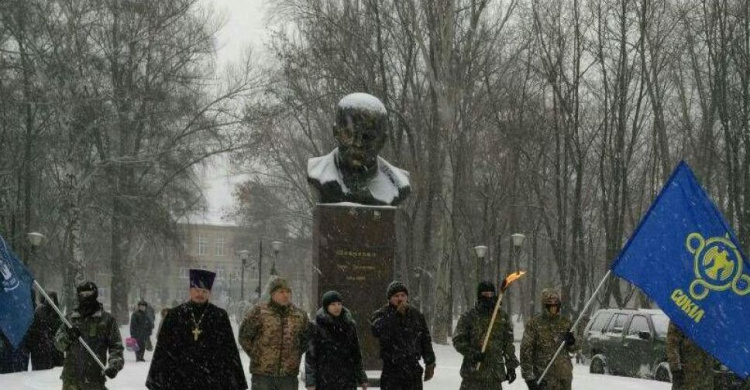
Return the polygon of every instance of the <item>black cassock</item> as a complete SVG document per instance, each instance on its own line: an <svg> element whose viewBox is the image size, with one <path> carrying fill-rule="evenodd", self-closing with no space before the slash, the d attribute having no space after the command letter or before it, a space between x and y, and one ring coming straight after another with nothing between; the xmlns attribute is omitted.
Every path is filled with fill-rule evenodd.
<svg viewBox="0 0 750 390"><path fill-rule="evenodd" d="M227 313L211 303L201 306L189 302L171 309L164 320L158 335L157 342L145 387L151 390L192 390L242 390L247 389L247 384ZM194 330L196 321L201 332L195 340Z"/></svg>

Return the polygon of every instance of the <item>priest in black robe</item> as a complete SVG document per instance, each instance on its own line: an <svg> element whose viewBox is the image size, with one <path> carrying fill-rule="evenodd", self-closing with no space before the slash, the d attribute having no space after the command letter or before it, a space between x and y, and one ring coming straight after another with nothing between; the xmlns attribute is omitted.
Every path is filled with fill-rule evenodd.
<svg viewBox="0 0 750 390"><path fill-rule="evenodd" d="M146 387L151 390L244 390L248 388L237 347L226 311L208 302L215 273L208 271L190 269L190 301L171 309L163 320L146 383Z"/></svg>

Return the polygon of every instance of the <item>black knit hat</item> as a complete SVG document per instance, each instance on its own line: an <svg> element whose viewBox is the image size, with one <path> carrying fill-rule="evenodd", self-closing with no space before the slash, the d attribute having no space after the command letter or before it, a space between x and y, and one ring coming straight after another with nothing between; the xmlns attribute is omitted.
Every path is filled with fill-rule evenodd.
<svg viewBox="0 0 750 390"><path fill-rule="evenodd" d="M477 299L481 298L483 292L492 292L495 296L497 291L495 286L492 282L488 281L483 281L478 284L477 289Z"/></svg>
<svg viewBox="0 0 750 390"><path fill-rule="evenodd" d="M407 295L409 294L407 288L402 282L398 281L392 281L388 286L386 294L388 301L394 295L399 292L403 292Z"/></svg>
<svg viewBox="0 0 750 390"><path fill-rule="evenodd" d="M94 292L91 296L90 300L94 300L98 299L98 290L97 286L94 282L88 281L81 284L79 284L76 288L77 294L79 294L83 292ZM81 297L79 295L79 301Z"/></svg>
<svg viewBox="0 0 750 390"><path fill-rule="evenodd" d="M331 304L337 302L343 302L343 300L341 294L336 291L328 291L322 295L322 300L321 298L322 306L323 308L327 310L327 307Z"/></svg>

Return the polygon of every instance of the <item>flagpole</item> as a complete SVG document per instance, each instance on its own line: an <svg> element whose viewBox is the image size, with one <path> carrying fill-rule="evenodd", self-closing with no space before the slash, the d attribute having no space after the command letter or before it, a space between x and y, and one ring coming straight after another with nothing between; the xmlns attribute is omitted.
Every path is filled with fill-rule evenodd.
<svg viewBox="0 0 750 390"><path fill-rule="evenodd" d="M37 289L44 297L50 305L62 320L67 327L72 329L73 325L69 322L65 316L55 304L39 283L35 280L33 280L34 285ZM96 362L100 366L102 370L106 370L105 366L95 353L88 345L80 335L78 340L81 344L89 353Z"/></svg>
<svg viewBox="0 0 750 390"><path fill-rule="evenodd" d="M611 268L604 276L596 289L593 293L591 297L586 304L575 322L572 326L570 332L573 332L577 327L584 314L586 313L591 304L594 300L606 281L612 273ZM565 346L565 342L563 341L558 348L556 352L537 381L537 386L541 383L543 379L553 363L561 352L564 346Z"/></svg>

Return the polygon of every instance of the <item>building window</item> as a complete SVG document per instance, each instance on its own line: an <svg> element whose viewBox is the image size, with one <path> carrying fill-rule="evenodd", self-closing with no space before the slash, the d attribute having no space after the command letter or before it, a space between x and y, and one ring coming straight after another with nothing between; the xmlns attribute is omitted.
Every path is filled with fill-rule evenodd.
<svg viewBox="0 0 750 390"><path fill-rule="evenodd" d="M215 245L216 250L215 252L216 256L224 256L224 237L218 237L216 242Z"/></svg>
<svg viewBox="0 0 750 390"><path fill-rule="evenodd" d="M181 280L182 279L188 279L189 277L189 273L188 268L184 267L180 267L180 271L179 271Z"/></svg>
<svg viewBox="0 0 750 390"><path fill-rule="evenodd" d="M208 240L206 237L200 236L198 238L198 255L205 255L207 254Z"/></svg>

